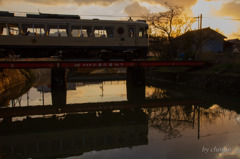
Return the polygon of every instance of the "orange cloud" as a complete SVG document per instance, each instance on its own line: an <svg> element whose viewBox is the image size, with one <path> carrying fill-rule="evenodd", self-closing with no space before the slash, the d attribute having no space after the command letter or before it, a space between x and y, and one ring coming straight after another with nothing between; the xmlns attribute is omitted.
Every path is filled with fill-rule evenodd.
<svg viewBox="0 0 240 159"><path fill-rule="evenodd" d="M25 1L26 2L35 4L50 5L58 5L65 4L69 3L69 0L23 0L23 3Z"/></svg>
<svg viewBox="0 0 240 159"><path fill-rule="evenodd" d="M146 7L142 6L137 2L133 2L133 3L129 5L126 7L125 6L124 12L128 14L130 16L141 16L145 15L149 13L149 11Z"/></svg>
<svg viewBox="0 0 240 159"><path fill-rule="evenodd" d="M118 2L122 2L124 0L73 0L73 2L74 2L78 5L80 6L85 5L92 5L93 4L103 6L108 6L114 3Z"/></svg>
<svg viewBox="0 0 240 159"><path fill-rule="evenodd" d="M234 0L234 1L226 3L223 4L222 7L218 12L219 15L222 16L230 16L236 18L240 18L240 2L238 0Z"/></svg>
<svg viewBox="0 0 240 159"><path fill-rule="evenodd" d="M0 0L0 4L6 4L18 2L18 3L20 2L24 3L24 2L33 4L44 5L55 5L72 4L76 4L80 6L87 5L91 5L93 4L103 6L108 6L114 3L121 2L125 1L123 0L14 0L8 1ZM199 0L130 0L128 1L137 2L143 2L151 4L157 4L164 5L165 2L171 3L175 5L177 5L188 8L194 5Z"/></svg>
<svg viewBox="0 0 240 159"><path fill-rule="evenodd" d="M4 4L5 5L10 3L11 1L11 3L18 2L34 4L41 5L52 5L50 6L57 5L74 4L76 4L80 6L87 5L93 5L93 4L101 6L108 6L114 3L118 2L122 2L124 0L12 0L9 2L4 2L4 0L0 0L0 4Z"/></svg>
<svg viewBox="0 0 240 159"><path fill-rule="evenodd" d="M27 3L31 4L44 5L59 5L66 4L70 3L71 0L53 0L55 1L51 0L15 0L7 1L7 2L3 0L0 0L0 4L5 5L10 5L10 3Z"/></svg>
<svg viewBox="0 0 240 159"><path fill-rule="evenodd" d="M190 7L195 5L196 4L198 0L140 0L138 1L145 2L151 4L157 4L164 5L167 1L167 3L180 6L184 8L185 9L191 8Z"/></svg>

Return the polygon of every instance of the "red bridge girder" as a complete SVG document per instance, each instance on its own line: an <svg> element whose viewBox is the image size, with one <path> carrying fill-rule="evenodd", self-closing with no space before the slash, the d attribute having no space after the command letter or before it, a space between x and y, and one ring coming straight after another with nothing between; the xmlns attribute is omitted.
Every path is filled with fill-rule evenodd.
<svg viewBox="0 0 240 159"><path fill-rule="evenodd" d="M192 67L201 66L205 65L205 62L201 61L133 61L129 62L121 61L112 61L108 62L98 61L1 61L0 64L0 68L10 69L27 68L91 68L120 67L172 67L185 66Z"/></svg>

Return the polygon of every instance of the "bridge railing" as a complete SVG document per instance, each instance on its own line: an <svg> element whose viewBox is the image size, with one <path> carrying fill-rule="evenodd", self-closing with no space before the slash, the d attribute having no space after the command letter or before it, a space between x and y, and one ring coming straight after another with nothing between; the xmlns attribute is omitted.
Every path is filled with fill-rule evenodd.
<svg viewBox="0 0 240 159"><path fill-rule="evenodd" d="M123 61L109 61L111 62L95 61L4 61L0 62L0 68L5 69L29 68L103 68L124 67L170 67L189 66L189 67L204 66L206 62L200 61L133 61L129 62Z"/></svg>

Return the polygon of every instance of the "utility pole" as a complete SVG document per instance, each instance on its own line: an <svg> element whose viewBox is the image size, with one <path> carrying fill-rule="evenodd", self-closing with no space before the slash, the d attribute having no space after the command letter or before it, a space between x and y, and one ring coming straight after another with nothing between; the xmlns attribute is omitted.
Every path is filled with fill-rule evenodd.
<svg viewBox="0 0 240 159"><path fill-rule="evenodd" d="M199 59L199 58L202 52L202 14L200 14L200 46L199 50L198 61Z"/></svg>
<svg viewBox="0 0 240 159"><path fill-rule="evenodd" d="M29 92L27 92L27 106L29 106Z"/></svg>
<svg viewBox="0 0 240 159"><path fill-rule="evenodd" d="M42 85L42 101L44 107L44 87Z"/></svg>
<svg viewBox="0 0 240 159"><path fill-rule="evenodd" d="M197 18L198 24L198 31L200 28L200 18L199 14Z"/></svg>
<svg viewBox="0 0 240 159"><path fill-rule="evenodd" d="M201 55L202 49L202 14L199 14L201 15L197 17L198 21L198 28L199 32L198 39L197 43L198 49L195 55L195 59L198 60L199 60L199 56Z"/></svg>
<svg viewBox="0 0 240 159"><path fill-rule="evenodd" d="M202 29L202 14L200 14L200 29Z"/></svg>
<svg viewBox="0 0 240 159"><path fill-rule="evenodd" d="M197 106L198 114L198 141L200 138L200 123L201 119L200 112L201 114L200 107L201 106Z"/></svg>
<svg viewBox="0 0 240 159"><path fill-rule="evenodd" d="M99 86L102 92L102 95L100 95L103 99L104 94L103 96L103 90L104 90L103 86L103 82L102 81L102 86Z"/></svg>

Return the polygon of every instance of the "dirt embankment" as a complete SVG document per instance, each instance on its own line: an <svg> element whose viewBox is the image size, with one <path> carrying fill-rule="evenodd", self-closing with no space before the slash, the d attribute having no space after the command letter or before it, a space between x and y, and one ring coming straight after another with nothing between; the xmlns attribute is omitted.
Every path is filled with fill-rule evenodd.
<svg viewBox="0 0 240 159"><path fill-rule="evenodd" d="M240 85L239 78L235 77L229 77L217 75L196 74L187 73L160 73L157 75L149 77L150 79L151 80L173 84L177 84L180 85L194 88L198 88L207 90L211 90L211 91L223 93L230 94L240 95Z"/></svg>
<svg viewBox="0 0 240 159"><path fill-rule="evenodd" d="M0 70L0 93L1 93L11 88L21 85L26 84L26 85L32 83L33 79L34 79L34 75L31 70L19 69L16 70L12 69L3 69L5 70Z"/></svg>
<svg viewBox="0 0 240 159"><path fill-rule="evenodd" d="M180 85L193 88L197 88L214 91L215 92L219 92L227 94L240 95L240 63L223 63L225 64L221 64L213 65L198 69L180 68L162 68L152 71L147 75L150 80L152 80L162 82L167 82L167 83Z"/></svg>

